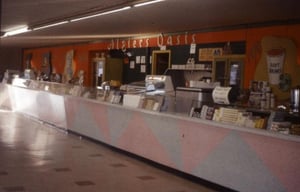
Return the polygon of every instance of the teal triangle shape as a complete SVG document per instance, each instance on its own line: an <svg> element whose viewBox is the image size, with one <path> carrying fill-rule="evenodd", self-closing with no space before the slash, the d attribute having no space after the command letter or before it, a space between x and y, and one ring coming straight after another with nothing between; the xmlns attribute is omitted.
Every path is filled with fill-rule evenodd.
<svg viewBox="0 0 300 192"><path fill-rule="evenodd" d="M133 115L134 111L129 110L124 108L114 107L108 107L108 123L110 131L112 145L117 146L118 144L118 140L121 136L122 134L128 126L129 121L131 120Z"/></svg>
<svg viewBox="0 0 300 192"><path fill-rule="evenodd" d="M169 157L176 166L177 169L182 169L183 164L181 156L182 154L180 146L181 146L181 141L180 130L178 124L178 120L175 120L172 118L155 114L156 115L148 114L147 114L143 116L145 121L147 125L152 131L161 145L165 148L165 150L168 154Z"/></svg>
<svg viewBox="0 0 300 192"><path fill-rule="evenodd" d="M92 138L99 139L101 135L100 131L97 127L97 125L93 118L93 115L91 110L87 109L86 105L80 103L78 109L79 109L75 114L74 122L72 123L73 125L71 129L73 131Z"/></svg>

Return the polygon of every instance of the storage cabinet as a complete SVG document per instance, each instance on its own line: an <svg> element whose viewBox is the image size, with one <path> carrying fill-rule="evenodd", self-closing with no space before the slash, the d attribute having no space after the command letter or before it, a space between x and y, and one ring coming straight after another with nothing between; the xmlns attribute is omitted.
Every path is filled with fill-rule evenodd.
<svg viewBox="0 0 300 192"><path fill-rule="evenodd" d="M245 57L244 55L225 55L223 56L216 56L214 57L213 66L213 81L216 82L220 82L221 86L232 86L238 88L242 88L243 84L244 69Z"/></svg>

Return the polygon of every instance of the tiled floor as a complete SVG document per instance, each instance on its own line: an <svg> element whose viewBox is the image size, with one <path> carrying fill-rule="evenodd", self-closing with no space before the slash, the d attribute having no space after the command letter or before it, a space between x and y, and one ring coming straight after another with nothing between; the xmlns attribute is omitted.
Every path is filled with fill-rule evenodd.
<svg viewBox="0 0 300 192"><path fill-rule="evenodd" d="M62 131L31 119L22 115L11 112L0 110L0 192L85 192L83 191L92 192L145 192L149 191L153 192L208 192L213 190L204 187L197 183L190 181L156 168L136 159L115 151L105 146L99 144Z"/></svg>

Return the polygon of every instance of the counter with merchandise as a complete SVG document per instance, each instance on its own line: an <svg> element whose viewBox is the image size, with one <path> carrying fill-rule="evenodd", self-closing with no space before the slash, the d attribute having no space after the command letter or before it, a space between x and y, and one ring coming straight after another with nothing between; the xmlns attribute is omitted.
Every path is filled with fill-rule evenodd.
<svg viewBox="0 0 300 192"><path fill-rule="evenodd" d="M94 139L166 166L229 188L240 191L297 191L300 187L299 179L300 175L300 136L287 135L269 131L244 127L197 118L192 118L187 115L157 112L152 110L139 109L82 97L53 93L45 91L28 89L10 85L1 85L1 97L3 93L3 87L7 87L13 108L15 111L27 114L77 133Z"/></svg>

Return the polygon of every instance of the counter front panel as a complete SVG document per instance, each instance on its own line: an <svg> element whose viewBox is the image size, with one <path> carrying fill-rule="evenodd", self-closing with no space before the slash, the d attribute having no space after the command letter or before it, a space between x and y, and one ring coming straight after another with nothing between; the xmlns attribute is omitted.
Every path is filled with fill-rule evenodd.
<svg viewBox="0 0 300 192"><path fill-rule="evenodd" d="M240 191L272 192L281 191L296 191L300 189L300 165L300 137L291 135L285 135L274 132L235 126L229 124L203 120L186 116L136 109L80 97L59 95L43 91L33 90L6 85L5 91L0 93L2 105L9 102L15 111L32 116L41 120L86 136L164 165L212 182Z"/></svg>
<svg viewBox="0 0 300 192"><path fill-rule="evenodd" d="M274 136L265 135L245 130L227 125L223 126L220 124L207 121L147 111L91 101L76 97L66 97L66 104L68 129L106 143L110 145L124 150L173 168L230 188L241 191L296 191L300 186L298 179L300 175L300 166L298 166L300 158L300 142L295 140L284 139Z"/></svg>

